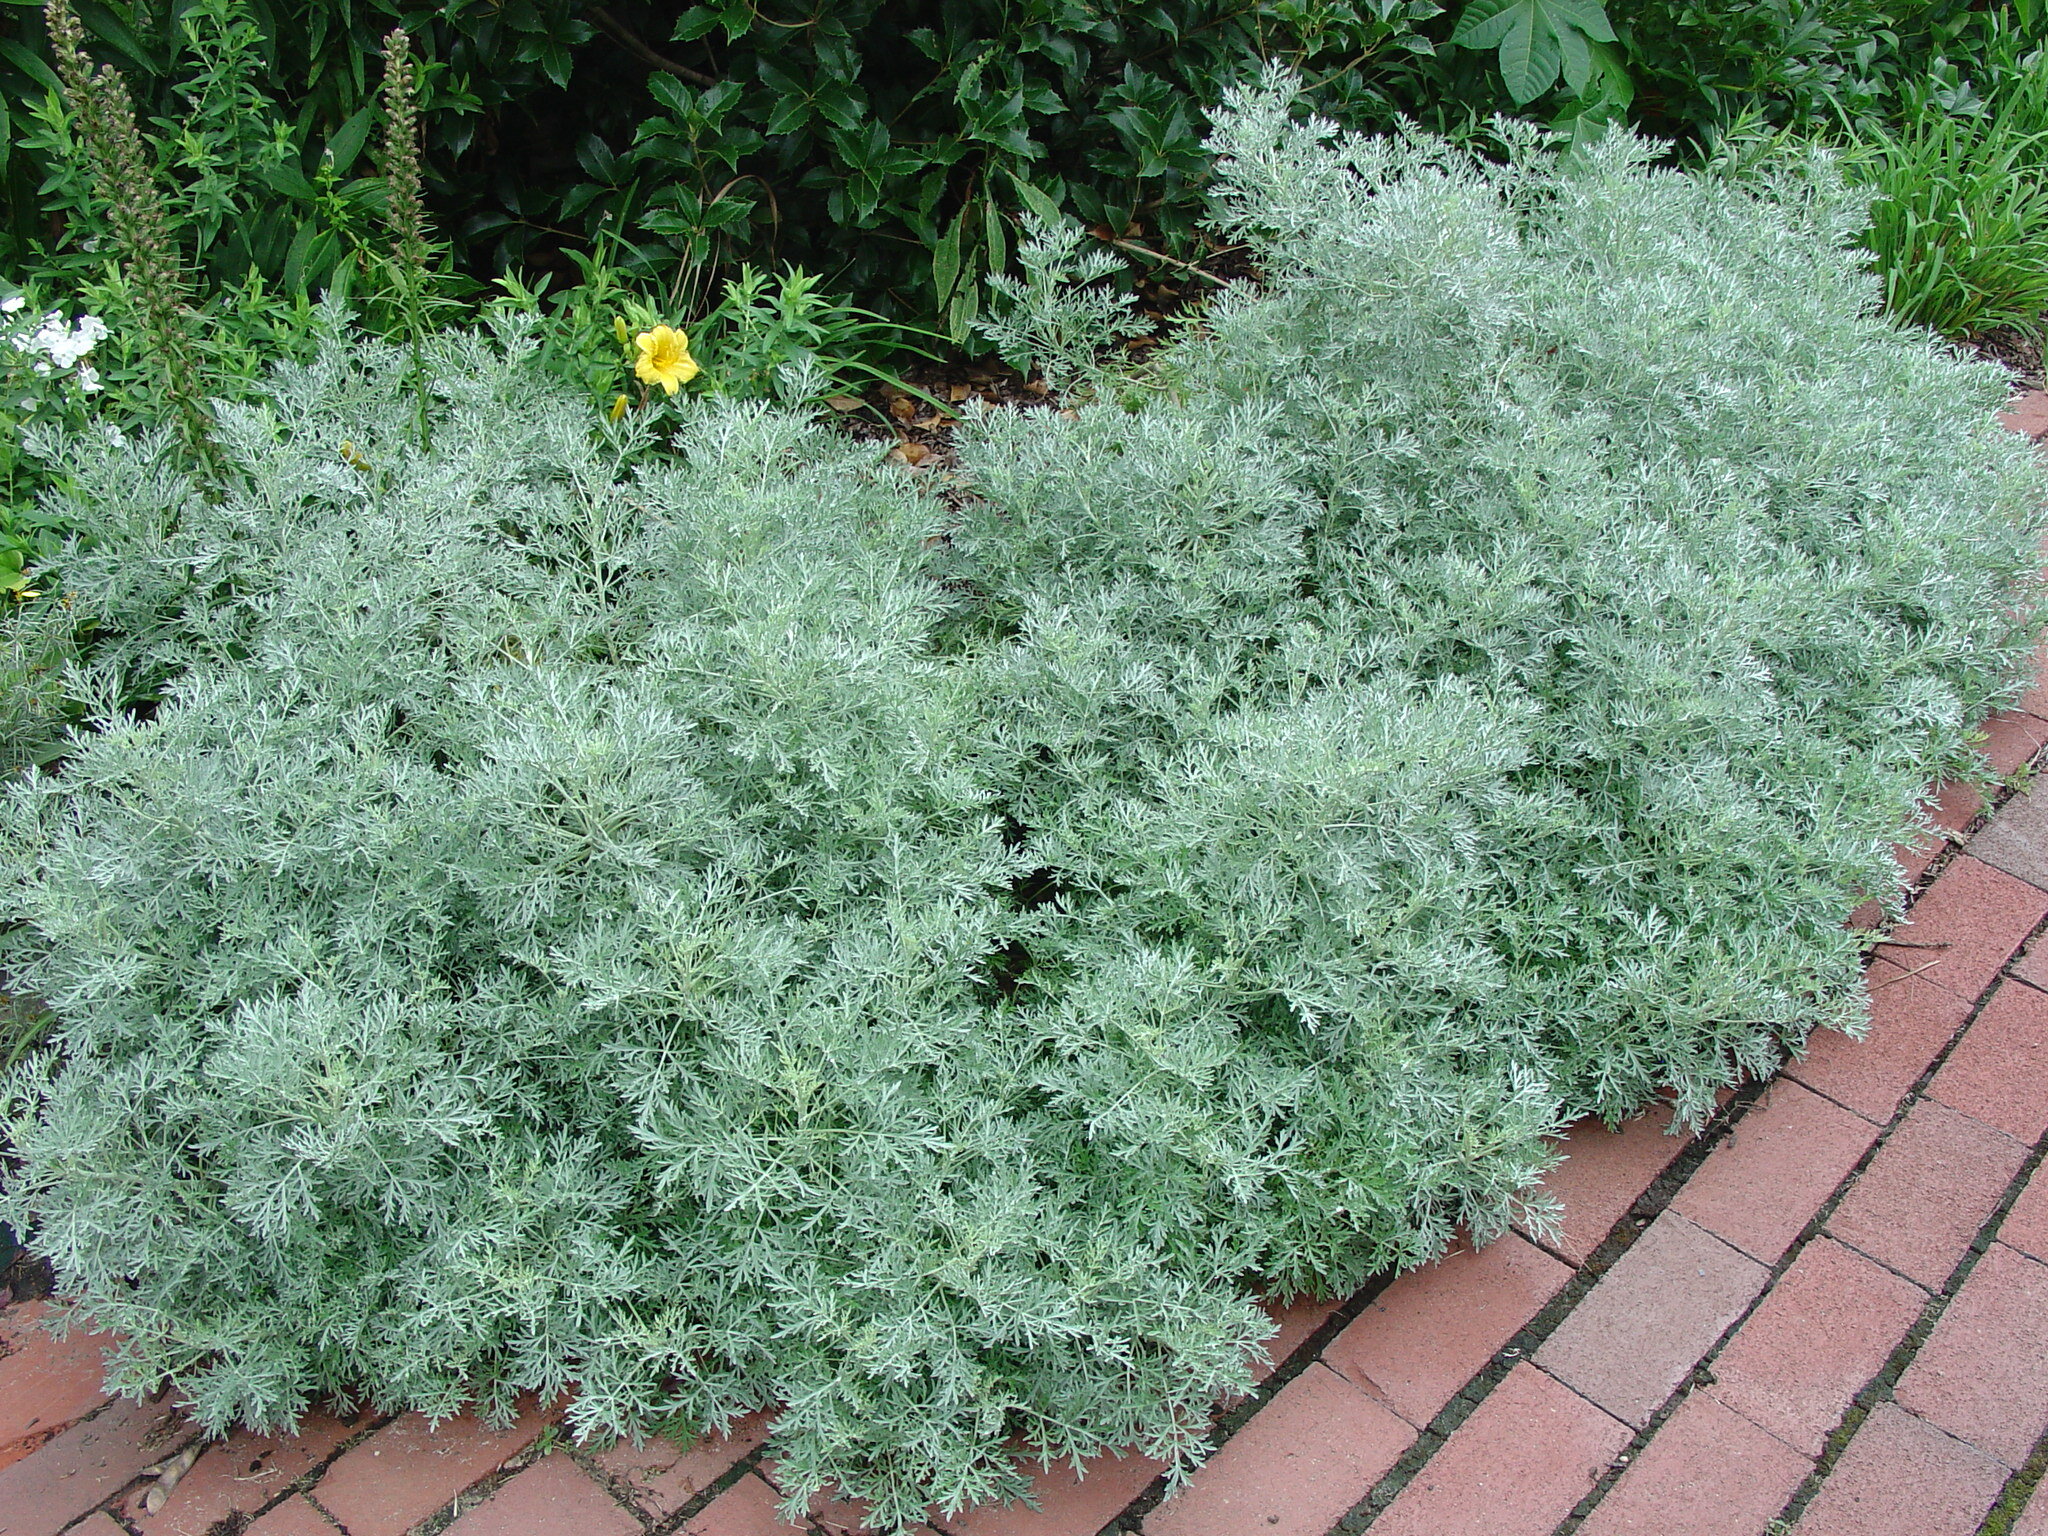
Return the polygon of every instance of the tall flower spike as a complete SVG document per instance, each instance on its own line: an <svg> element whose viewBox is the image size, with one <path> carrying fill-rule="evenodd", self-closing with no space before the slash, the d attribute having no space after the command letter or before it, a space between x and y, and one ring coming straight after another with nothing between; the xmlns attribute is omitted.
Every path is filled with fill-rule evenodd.
<svg viewBox="0 0 2048 1536"><path fill-rule="evenodd" d="M411 376L420 445L424 450L431 436L429 383L422 350L431 277L431 255L423 200L420 140L419 72L404 28L394 28L385 36L386 62L383 88L384 128L381 163L387 191L385 219L392 243L394 277L411 352Z"/></svg>
<svg viewBox="0 0 2048 1536"><path fill-rule="evenodd" d="M409 33L396 27L384 39L386 61L383 91L384 126L382 168L387 187L386 223L392 239L393 252L409 283L425 283L429 258L422 187L421 154L419 144L419 73L410 48Z"/></svg>
<svg viewBox="0 0 2048 1536"><path fill-rule="evenodd" d="M45 16L65 95L75 115L97 201L102 205L137 301L140 321L165 378L165 392L192 456L201 469L211 474L220 468L218 452L212 441L202 382L186 320L188 293L169 219L155 181L153 160L143 139L125 80L109 66L94 71L84 48L84 32L66 0L47 0Z"/></svg>

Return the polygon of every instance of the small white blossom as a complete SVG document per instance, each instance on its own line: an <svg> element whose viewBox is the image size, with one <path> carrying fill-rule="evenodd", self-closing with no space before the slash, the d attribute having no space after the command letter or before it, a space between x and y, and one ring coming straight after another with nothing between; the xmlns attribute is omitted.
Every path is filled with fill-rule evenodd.
<svg viewBox="0 0 2048 1536"><path fill-rule="evenodd" d="M91 364L82 364L78 367L76 378L81 390L87 393L97 392L102 389L101 375Z"/></svg>
<svg viewBox="0 0 2048 1536"><path fill-rule="evenodd" d="M81 316L75 327L65 321L61 313L53 311L43 317L37 329L26 337L16 336L12 342L19 351L44 354L57 368L73 367L109 333L101 317L90 315ZM38 363L38 372L48 372L47 368Z"/></svg>
<svg viewBox="0 0 2048 1536"><path fill-rule="evenodd" d="M20 295L14 295L0 300L0 314L11 315L18 313L25 305L26 299Z"/></svg>

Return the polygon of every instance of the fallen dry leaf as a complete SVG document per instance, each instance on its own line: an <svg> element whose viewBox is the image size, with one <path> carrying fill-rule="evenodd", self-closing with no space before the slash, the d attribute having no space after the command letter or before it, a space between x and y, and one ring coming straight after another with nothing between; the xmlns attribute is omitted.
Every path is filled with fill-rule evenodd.
<svg viewBox="0 0 2048 1536"><path fill-rule="evenodd" d="M906 396L897 396L889 400L888 408L889 414L897 420L908 422L918 415L918 402Z"/></svg>
<svg viewBox="0 0 2048 1536"><path fill-rule="evenodd" d="M931 450L921 443L905 441L898 444L891 450L888 456L893 461L916 467L931 456Z"/></svg>
<svg viewBox="0 0 2048 1536"><path fill-rule="evenodd" d="M153 1515L159 1512L182 1477L195 1463L203 1448L202 1443L196 1440L181 1453L144 1469L142 1475L156 1478L156 1482L145 1494L141 1502L144 1513Z"/></svg>
<svg viewBox="0 0 2048 1536"><path fill-rule="evenodd" d="M825 397L824 403L833 410L843 413L849 413L860 409L864 402L857 396L839 394Z"/></svg>

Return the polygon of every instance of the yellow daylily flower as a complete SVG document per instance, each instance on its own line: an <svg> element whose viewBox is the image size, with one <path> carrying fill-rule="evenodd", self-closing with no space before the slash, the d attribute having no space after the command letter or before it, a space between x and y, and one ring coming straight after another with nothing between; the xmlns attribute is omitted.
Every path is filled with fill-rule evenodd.
<svg viewBox="0 0 2048 1536"><path fill-rule="evenodd" d="M681 385L696 377L701 370L689 351L687 334L664 325L658 326L637 336L636 345L640 354L635 365L636 377L647 384L658 384L672 397Z"/></svg>

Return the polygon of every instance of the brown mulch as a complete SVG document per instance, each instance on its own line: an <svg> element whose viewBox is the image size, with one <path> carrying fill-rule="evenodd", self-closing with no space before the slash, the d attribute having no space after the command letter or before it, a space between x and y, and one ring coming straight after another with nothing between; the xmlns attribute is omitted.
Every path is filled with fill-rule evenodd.
<svg viewBox="0 0 2048 1536"><path fill-rule="evenodd" d="M1968 343L1982 358L2002 364L2012 376L2016 389L2040 390L2048 387L2048 376L2044 376L2043 342L2037 337L2031 338L2010 327L2001 327L1969 339Z"/></svg>
<svg viewBox="0 0 2048 1536"><path fill-rule="evenodd" d="M54 1278L49 1262L16 1245L13 1234L0 1225L0 1260L6 1261L0 1269L0 1306L44 1298L50 1295L54 1287Z"/></svg>
<svg viewBox="0 0 2048 1536"><path fill-rule="evenodd" d="M1044 409L1054 404L1044 380L1025 376L993 359L957 359L940 362L917 362L903 368L898 376L915 394L886 383L877 383L859 396L833 396L827 403L842 415L842 427L857 440L888 444L889 461L918 469L950 470L955 463L952 436L961 411L972 401L1023 409Z"/></svg>
<svg viewBox="0 0 2048 1536"><path fill-rule="evenodd" d="M859 394L834 396L827 403L842 416L842 426L856 439L889 444L888 459L913 468L947 471L955 465L952 436L959 409L971 401L1023 409L1060 408L1043 379L1022 374L992 357L970 359L960 356L936 361L915 361L904 365L898 376L909 391L878 382ZM1209 249L1198 262L1184 263L1138 244L1145 231L1134 225L1121 238L1100 227L1091 232L1139 264L1150 261L1150 272L1135 283L1140 313L1150 324L1150 331L1123 344L1135 356L1159 345L1177 320L1185 320L1230 282L1257 281L1258 273L1246 262L1243 246Z"/></svg>

